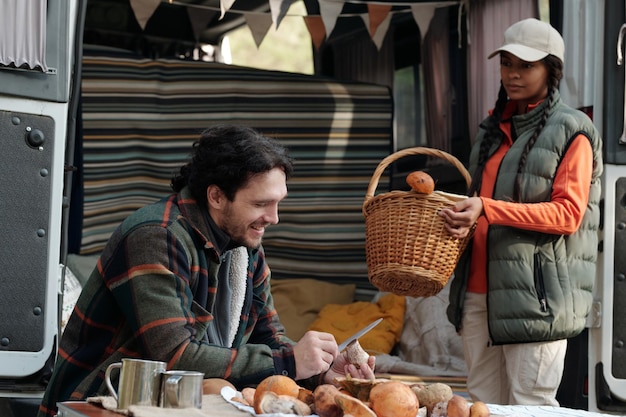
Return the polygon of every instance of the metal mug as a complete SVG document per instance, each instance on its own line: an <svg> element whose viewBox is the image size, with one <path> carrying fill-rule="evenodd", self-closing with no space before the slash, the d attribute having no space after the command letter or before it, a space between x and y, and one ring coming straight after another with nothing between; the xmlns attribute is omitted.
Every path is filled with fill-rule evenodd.
<svg viewBox="0 0 626 417"><path fill-rule="evenodd" d="M160 403L163 408L195 408L202 409L203 384L204 374L200 372L179 370L172 370L162 373L161 394L161 398Z"/></svg>
<svg viewBox="0 0 626 417"><path fill-rule="evenodd" d="M119 362L113 363L108 366L105 372L105 382L110 393L117 401L118 404L117 409L127 409L131 405L139 405L158 406L160 390L161 374L166 371L166 362L138 359L124 358ZM120 374L117 392L114 388L111 381L111 370L120 368Z"/></svg>

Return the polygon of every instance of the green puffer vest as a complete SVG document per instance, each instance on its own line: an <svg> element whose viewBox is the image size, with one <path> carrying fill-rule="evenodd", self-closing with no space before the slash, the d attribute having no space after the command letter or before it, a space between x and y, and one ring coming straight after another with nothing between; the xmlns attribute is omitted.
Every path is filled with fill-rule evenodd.
<svg viewBox="0 0 626 417"><path fill-rule="evenodd" d="M599 207L602 165L602 140L590 119L580 111L567 107L557 95L545 126L528 156L521 178L521 200L526 203L545 202L550 201L553 181L561 160L572 140L581 133L590 140L594 155L593 172L588 205L581 225L575 233L569 236L548 234L490 224L488 232L488 294L487 298L489 331L492 343L503 344L559 340L575 336L583 330L592 305L592 291L595 279L600 211ZM493 198L499 200L512 200L519 161L527 142L532 135L544 109L550 103L546 100L531 112L513 117L512 122L518 137L500 165ZM471 252L469 248L463 255L457 267L451 286L448 319L460 330ZM481 129L470 157L470 173L475 171L479 148L485 132ZM496 144L489 152L497 150Z"/></svg>

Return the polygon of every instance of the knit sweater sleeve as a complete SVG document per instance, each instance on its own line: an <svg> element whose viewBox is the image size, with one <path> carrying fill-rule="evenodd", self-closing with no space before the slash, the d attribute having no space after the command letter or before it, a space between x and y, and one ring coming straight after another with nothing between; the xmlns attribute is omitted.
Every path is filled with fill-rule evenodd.
<svg viewBox="0 0 626 417"><path fill-rule="evenodd" d="M481 197L484 208L484 214L489 224L512 226L522 229L547 233L568 235L574 233L580 225L584 215L588 200L593 168L593 157L591 145L585 135L579 135L572 142L571 146L565 154L555 176L550 202L522 204Z"/></svg>

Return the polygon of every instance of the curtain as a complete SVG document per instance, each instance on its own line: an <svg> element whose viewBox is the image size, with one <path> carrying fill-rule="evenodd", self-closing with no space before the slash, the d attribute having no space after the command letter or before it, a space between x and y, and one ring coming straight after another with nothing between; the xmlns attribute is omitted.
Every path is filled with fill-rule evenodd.
<svg viewBox="0 0 626 417"><path fill-rule="evenodd" d="M488 61L487 56L502 44L504 31L512 24L520 20L531 17L539 18L538 2L534 0L471 0L468 4L469 27L468 34L468 116L470 136L473 141L477 132L479 123L487 116L488 112L495 104L500 84L499 61L496 56Z"/></svg>
<svg viewBox="0 0 626 417"><path fill-rule="evenodd" d="M388 31L379 51L367 32L355 34L344 41L334 43L332 48L334 67L334 71L333 76L339 79L361 81L359 82L373 83L393 87L394 67L393 30Z"/></svg>
<svg viewBox="0 0 626 417"><path fill-rule="evenodd" d="M0 65L36 69L47 72L47 68L45 60L46 38L46 22L47 0L0 0L0 25L2 25L5 36L0 37Z"/></svg>
<svg viewBox="0 0 626 417"><path fill-rule="evenodd" d="M449 31L448 18L449 8L438 8L435 12L423 44L422 57L424 79L425 109L425 119L428 146L451 153L451 105L453 97L449 68Z"/></svg>
<svg viewBox="0 0 626 417"><path fill-rule="evenodd" d="M575 108L581 108L590 106L595 102L600 102L595 98L596 93L603 90L602 61L589 58L594 56L594 49L601 48L605 29L603 23L604 11L601 3L582 0L569 0L564 3L563 34L565 39L574 39L579 36L580 42L565 42L565 58L563 76L560 86L560 93L564 102ZM598 116L602 108L595 108L595 114L596 120L602 120ZM587 34L583 37L579 34ZM617 39L616 33L613 39Z"/></svg>

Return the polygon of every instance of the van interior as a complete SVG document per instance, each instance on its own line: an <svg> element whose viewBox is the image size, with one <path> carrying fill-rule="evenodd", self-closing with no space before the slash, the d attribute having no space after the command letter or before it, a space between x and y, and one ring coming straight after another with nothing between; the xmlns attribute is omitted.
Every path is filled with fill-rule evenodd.
<svg viewBox="0 0 626 417"><path fill-rule="evenodd" d="M378 291L367 279L362 205L374 171L382 159L405 148L424 147L440 149L466 165L476 128L496 101L498 63L485 57L500 44L500 35L514 21L531 16L546 20L562 32L568 46L562 94L567 103L590 115L605 138L606 186L602 256L598 266L597 309L584 333L569 342L566 370L558 398L563 406L618 413L626 409L626 362L623 351L625 310L619 303L623 273L617 254L626 241L622 238L625 152L621 140L623 111L624 69L614 61L621 25L626 21L623 2L570 0L412 0L346 1L296 0L305 12L293 13L290 0L160 0L70 0L63 2L33 0L41 13L29 13L29 25L5 24L5 43L29 37L32 48L17 59L0 55L0 136L4 145L0 209L6 244L0 252L3 288L0 298L0 415L33 417L55 361L57 341L72 303L113 229L131 212L167 194L172 174L187 156L189 145L202 129L213 123L243 123L286 142L296 160L296 173L281 212L281 223L267 232L264 244L275 280L308 279L355 286L354 300L371 300ZM257 43L288 18L306 19L313 70L307 74L229 64L228 35L248 27ZM376 192L407 189L405 175L418 169L430 173L441 191L464 194L468 186L463 175L446 161L417 153L392 163L377 183ZM18 14L20 1L8 1ZM68 267L77 280L66 281Z"/></svg>

